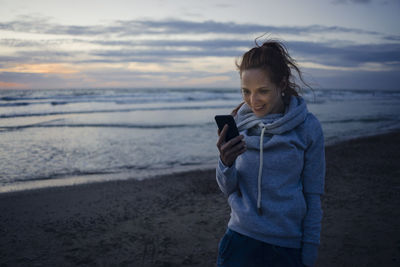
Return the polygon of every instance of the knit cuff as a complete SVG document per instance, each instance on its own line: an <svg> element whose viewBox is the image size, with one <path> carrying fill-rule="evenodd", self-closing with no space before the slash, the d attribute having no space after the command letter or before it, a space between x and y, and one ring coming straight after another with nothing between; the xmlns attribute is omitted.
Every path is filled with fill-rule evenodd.
<svg viewBox="0 0 400 267"><path fill-rule="evenodd" d="M302 252L302 261L304 265L309 266L314 266L317 259L318 253L318 245L310 243L303 243Z"/></svg>
<svg viewBox="0 0 400 267"><path fill-rule="evenodd" d="M233 174L234 174L235 170L235 164L234 164L230 167L225 165L219 157L218 164L218 166L221 171L224 175L229 177L230 176Z"/></svg>

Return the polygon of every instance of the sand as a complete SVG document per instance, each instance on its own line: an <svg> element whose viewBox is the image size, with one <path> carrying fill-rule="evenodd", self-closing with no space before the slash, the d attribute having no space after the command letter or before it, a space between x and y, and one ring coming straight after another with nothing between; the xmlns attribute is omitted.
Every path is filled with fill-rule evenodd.
<svg viewBox="0 0 400 267"><path fill-rule="evenodd" d="M131 180L101 183L0 194L0 266L215 266L218 242L225 230L230 211L226 200L216 185L214 169L184 173L140 181ZM319 256L316 266L400 266L400 132L383 135L353 140L327 147L326 152L327 163L326 192L322 201L324 211Z"/></svg>

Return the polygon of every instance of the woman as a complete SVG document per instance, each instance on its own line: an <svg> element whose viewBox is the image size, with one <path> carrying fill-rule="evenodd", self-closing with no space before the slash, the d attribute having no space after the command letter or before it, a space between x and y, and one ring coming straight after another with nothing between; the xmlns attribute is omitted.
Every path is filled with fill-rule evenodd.
<svg viewBox="0 0 400 267"><path fill-rule="evenodd" d="M322 214L320 197L324 190L325 163L323 133L319 122L307 109L305 101L298 94L299 87L293 80L292 70L298 73L300 80L304 83L299 69L282 44L275 41L267 41L261 46L256 46L244 54L238 67L240 75L242 92L244 101L233 113L236 122L241 135L227 142L224 141L228 129L227 124L219 134L218 147L220 155L216 176L221 191L227 196L231 211L231 215L226 232L220 242L217 262L218 266L313 266L316 261L320 235Z"/></svg>

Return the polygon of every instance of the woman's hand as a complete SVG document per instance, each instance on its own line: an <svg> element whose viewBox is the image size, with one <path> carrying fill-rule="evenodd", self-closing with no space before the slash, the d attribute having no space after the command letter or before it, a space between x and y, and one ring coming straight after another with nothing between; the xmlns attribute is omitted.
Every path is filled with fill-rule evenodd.
<svg viewBox="0 0 400 267"><path fill-rule="evenodd" d="M218 130L219 139L218 140L217 144L216 144L219 150L220 154L220 158L222 162L225 166L231 167L235 161L238 156L246 151L246 145L243 139L245 137L242 135L240 135L232 139L227 142L225 142L226 135L228 130L228 125L226 124L221 132Z"/></svg>

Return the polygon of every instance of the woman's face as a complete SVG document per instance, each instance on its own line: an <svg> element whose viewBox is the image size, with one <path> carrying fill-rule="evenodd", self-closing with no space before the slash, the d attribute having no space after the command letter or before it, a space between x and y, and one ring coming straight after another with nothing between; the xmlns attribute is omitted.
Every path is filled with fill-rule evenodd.
<svg viewBox="0 0 400 267"><path fill-rule="evenodd" d="M241 77L241 85L243 98L245 102L252 110L254 114L258 117L262 117L268 114L278 113L282 113L284 110L284 106L281 94L281 91L276 84L272 83L267 73L261 69L250 69L242 71Z"/></svg>

